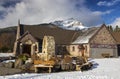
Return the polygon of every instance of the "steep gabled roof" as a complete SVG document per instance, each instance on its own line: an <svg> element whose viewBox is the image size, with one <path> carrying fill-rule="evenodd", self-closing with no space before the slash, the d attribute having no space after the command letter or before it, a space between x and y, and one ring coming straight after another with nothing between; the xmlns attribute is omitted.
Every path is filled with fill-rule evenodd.
<svg viewBox="0 0 120 79"><path fill-rule="evenodd" d="M111 32L112 36L114 37L117 42L117 44L120 44L120 32Z"/></svg>
<svg viewBox="0 0 120 79"><path fill-rule="evenodd" d="M20 28L22 28L20 30L21 36L27 31L29 31L31 35L39 41L41 38L42 40L45 35L50 36L54 36L56 44L69 44L75 40L79 35L80 34L79 31L67 30L60 28L55 25L51 24L47 24L33 25L28 25L20 24Z"/></svg>
<svg viewBox="0 0 120 79"><path fill-rule="evenodd" d="M98 33L102 28L106 28L106 29L112 37L116 44L116 40L112 34L112 32L108 30L107 26L104 24L101 25L101 26L97 31L90 39L89 41L91 41Z"/></svg>
<svg viewBox="0 0 120 79"><path fill-rule="evenodd" d="M100 30L104 27L107 29L106 25L104 24L103 23L101 27L96 27L90 28L82 33L81 34L72 44L81 44L88 43L92 40L90 39L93 39ZM120 32L118 33L119 32L114 33L116 32L112 32L108 30L109 34L110 33L112 37L115 41L116 42L119 44L120 44Z"/></svg>
<svg viewBox="0 0 120 79"><path fill-rule="evenodd" d="M32 42L37 42L37 40L28 32L30 31L26 31L17 41L24 42L29 39L31 39Z"/></svg>
<svg viewBox="0 0 120 79"><path fill-rule="evenodd" d="M71 44L78 44L89 43L90 38L98 31L99 27L91 27L93 28L89 28L81 33L80 36Z"/></svg>

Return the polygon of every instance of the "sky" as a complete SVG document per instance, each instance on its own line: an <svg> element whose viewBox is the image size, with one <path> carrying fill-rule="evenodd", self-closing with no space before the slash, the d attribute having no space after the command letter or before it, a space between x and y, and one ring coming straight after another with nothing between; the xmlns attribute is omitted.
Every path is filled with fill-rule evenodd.
<svg viewBox="0 0 120 79"><path fill-rule="evenodd" d="M18 25L18 21L20 18L20 23L25 24L34 24L47 23L52 22L58 20L65 20L71 18L73 18L80 21L81 22L86 26L90 27L93 26L99 26L103 24L104 23L107 25L112 25L114 28L116 25L120 26L120 0L0 0L0 28L2 28L12 26L16 26Z"/></svg>

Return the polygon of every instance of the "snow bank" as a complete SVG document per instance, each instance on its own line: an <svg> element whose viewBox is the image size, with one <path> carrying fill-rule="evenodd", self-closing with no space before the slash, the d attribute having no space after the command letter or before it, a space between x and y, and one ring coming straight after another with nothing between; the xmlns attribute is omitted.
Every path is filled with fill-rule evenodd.
<svg viewBox="0 0 120 79"><path fill-rule="evenodd" d="M119 67L120 63L120 58L109 58L107 59L95 59L91 60L94 64L94 66L91 70L82 72L80 71L67 72L51 73L43 73L45 74L38 73L40 74L34 73L30 73L32 74L28 73L24 74L19 74L7 76L0 76L0 79L120 79L120 74L119 76L120 70L120 65Z"/></svg>
<svg viewBox="0 0 120 79"><path fill-rule="evenodd" d="M10 57L10 56L14 57L15 56L14 53L0 53L0 57Z"/></svg>
<svg viewBox="0 0 120 79"><path fill-rule="evenodd" d="M5 62L3 63L15 62L15 60L6 60L2 62Z"/></svg>

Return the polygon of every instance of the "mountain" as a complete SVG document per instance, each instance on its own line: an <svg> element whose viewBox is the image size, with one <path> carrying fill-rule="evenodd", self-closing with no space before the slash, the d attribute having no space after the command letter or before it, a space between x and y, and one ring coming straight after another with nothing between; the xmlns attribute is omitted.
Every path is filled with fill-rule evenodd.
<svg viewBox="0 0 120 79"><path fill-rule="evenodd" d="M72 18L66 20L62 20L51 22L51 23L58 26L59 27L64 28L62 29L73 30L80 30L88 28L89 27L84 26L81 22Z"/></svg>

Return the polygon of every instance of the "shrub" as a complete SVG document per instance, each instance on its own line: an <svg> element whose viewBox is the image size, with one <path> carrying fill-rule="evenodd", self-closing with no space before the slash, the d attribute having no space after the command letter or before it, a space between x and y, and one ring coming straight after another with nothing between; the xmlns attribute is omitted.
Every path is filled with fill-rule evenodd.
<svg viewBox="0 0 120 79"><path fill-rule="evenodd" d="M4 52L3 53L8 51L9 49L9 48L5 46L1 48L0 51L0 52Z"/></svg>

